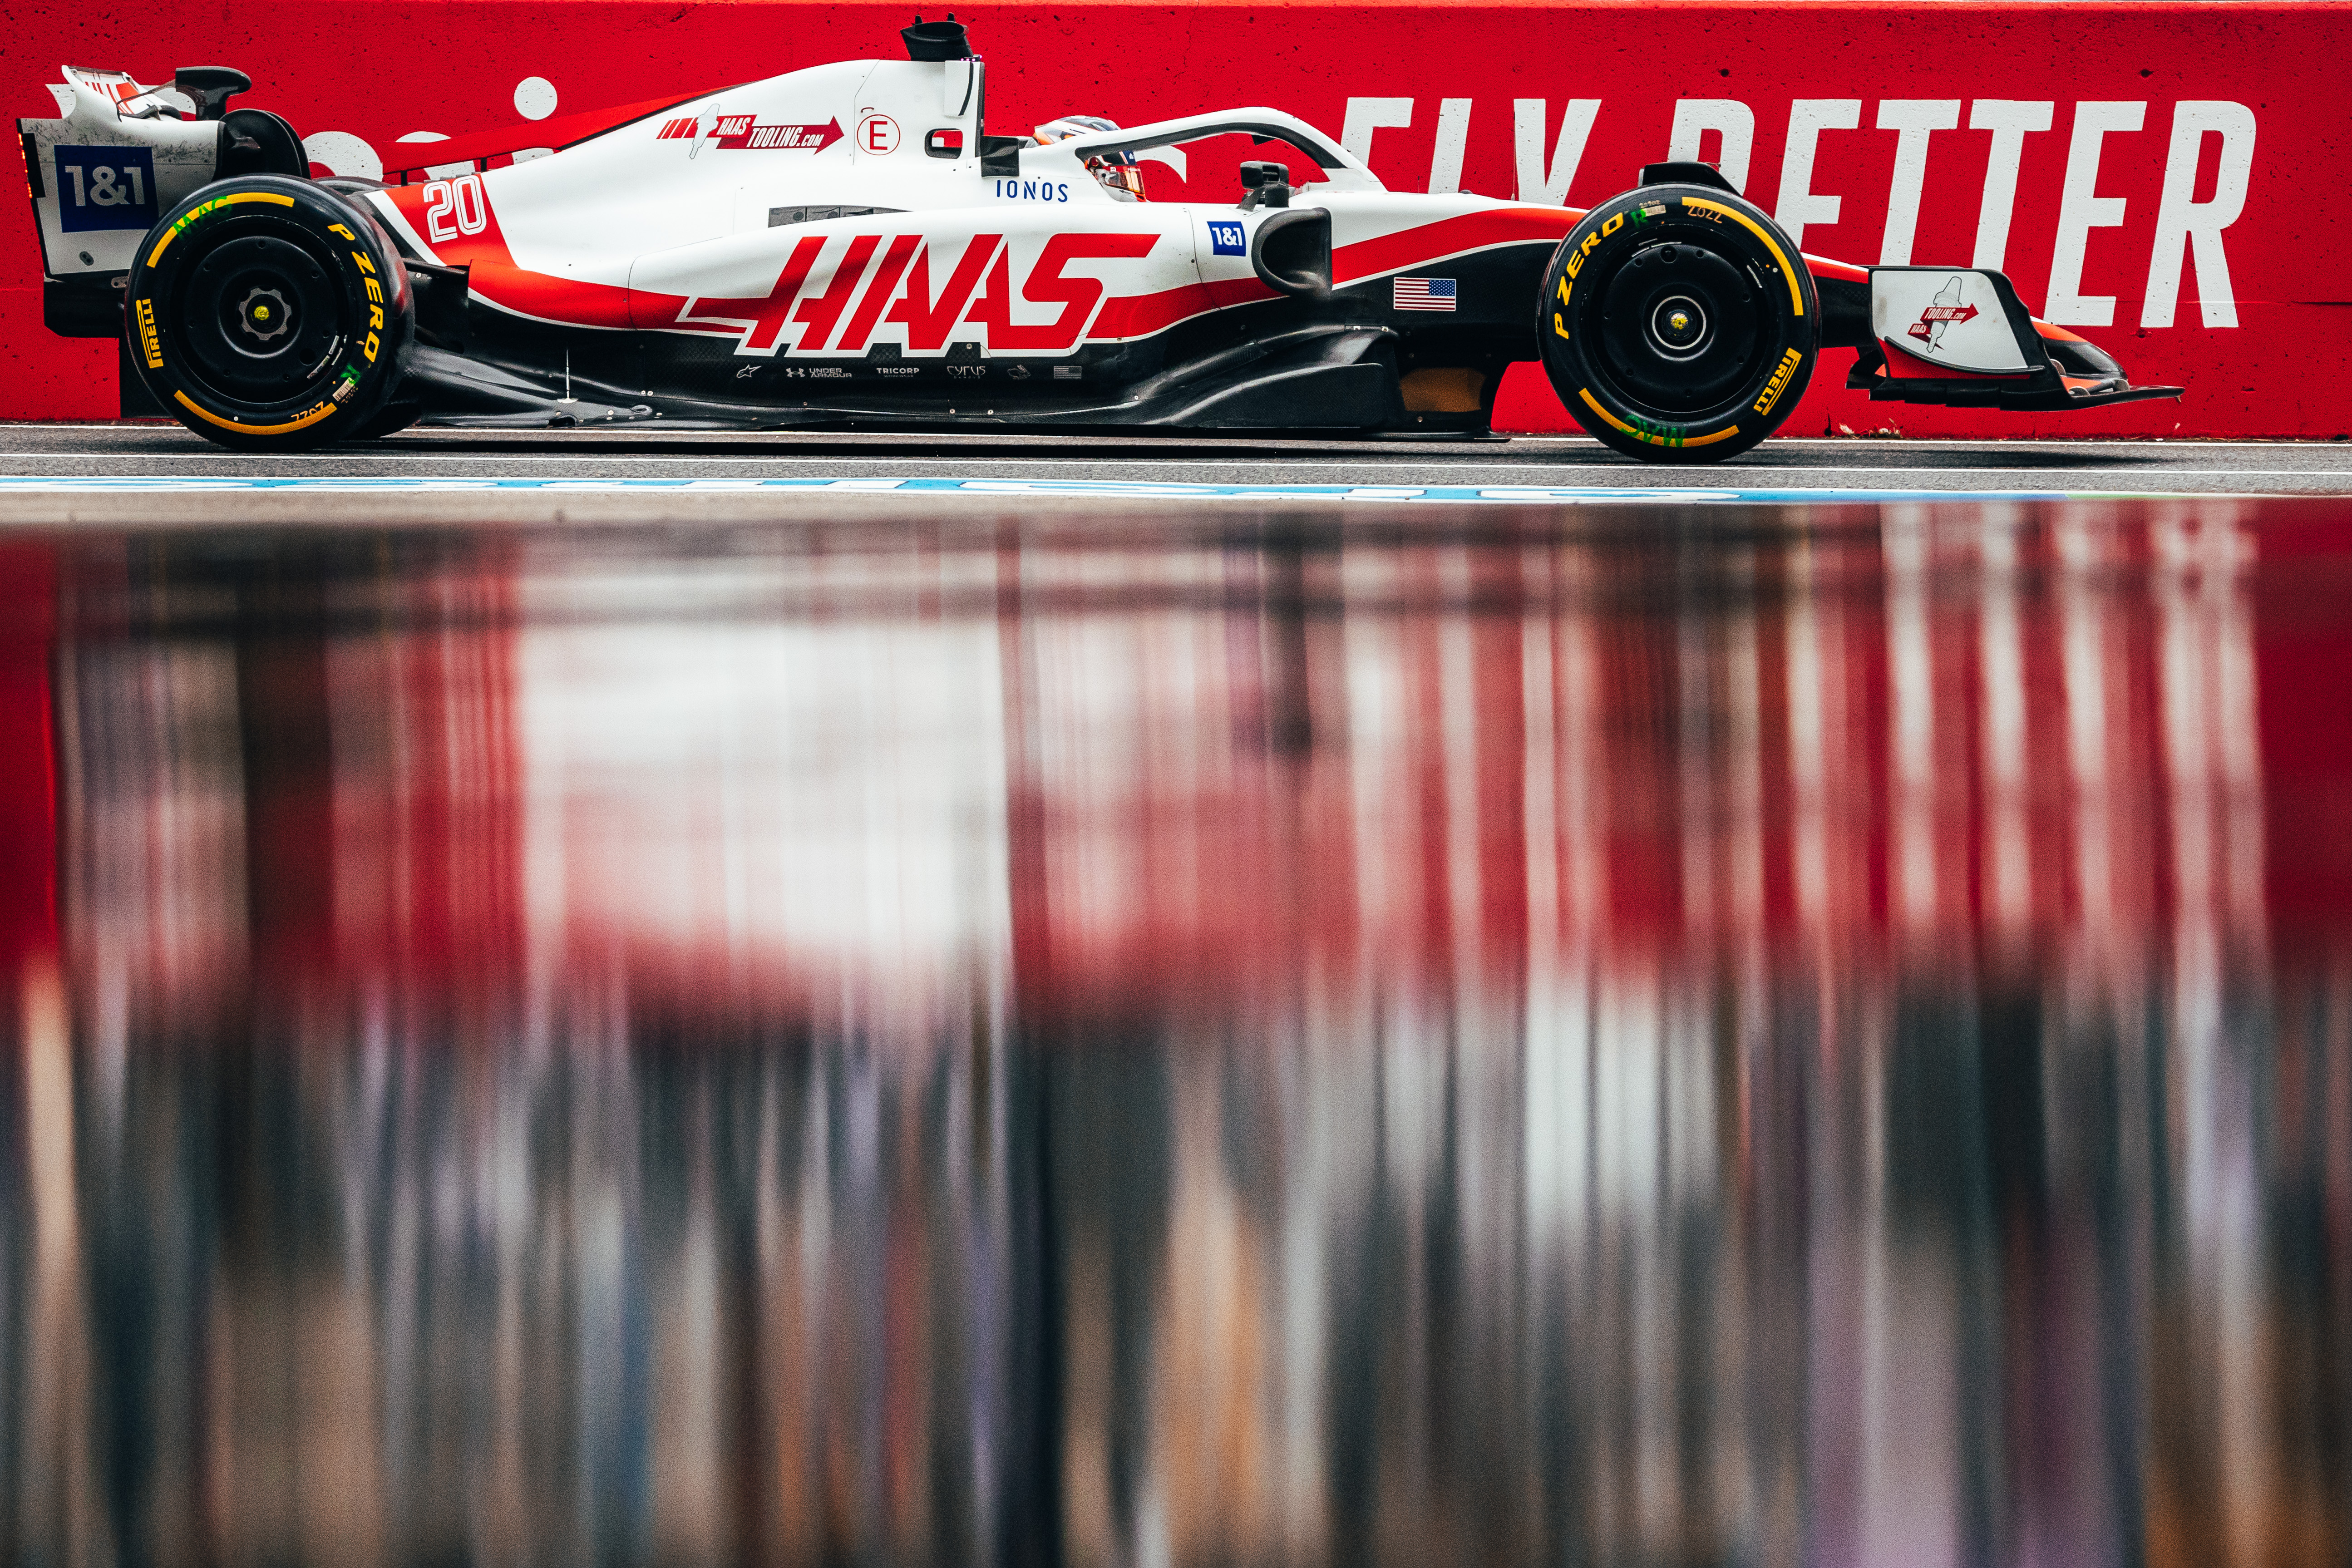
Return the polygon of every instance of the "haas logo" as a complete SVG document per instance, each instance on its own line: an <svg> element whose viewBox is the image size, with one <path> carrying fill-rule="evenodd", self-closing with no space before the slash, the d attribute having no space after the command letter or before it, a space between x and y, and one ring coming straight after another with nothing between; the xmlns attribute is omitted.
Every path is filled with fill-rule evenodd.
<svg viewBox="0 0 2352 1568"><path fill-rule="evenodd" d="M963 321L981 325L990 352L1065 352L1077 343L1109 290L1106 280L1086 273L1064 275L1072 262L1139 260L1151 252L1159 237L1150 233L1094 234L1059 233L1049 237L1015 288L1012 273L1013 253L1001 234L971 236L951 261L929 237L911 235L809 236L799 239L766 296L752 298L691 297L685 300L674 323L688 330L736 337L740 354L862 354L884 323L900 323L908 350L937 353ZM1016 320L1015 298L1025 307L1057 307L1052 321ZM817 266L830 246L842 247L827 273Z"/></svg>
<svg viewBox="0 0 2352 1568"><path fill-rule="evenodd" d="M1966 322L1979 314L1976 306L1960 304L1964 279L1955 274L1923 311L1919 320L1906 329L1906 334L1926 343L1930 352L1939 349L1942 338L1950 324Z"/></svg>

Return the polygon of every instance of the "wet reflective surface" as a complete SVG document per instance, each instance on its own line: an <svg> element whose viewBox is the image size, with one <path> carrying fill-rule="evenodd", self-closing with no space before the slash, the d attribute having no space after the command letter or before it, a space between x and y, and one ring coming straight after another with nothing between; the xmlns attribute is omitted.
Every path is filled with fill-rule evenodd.
<svg viewBox="0 0 2352 1568"><path fill-rule="evenodd" d="M1462 533L1236 513L1033 527L960 510L928 527L24 538L0 545L0 924L13 1049L0 1109L0 1552L37 1563L805 1563L2344 1564L2352 1523L2352 510L2220 502L1480 516Z"/></svg>

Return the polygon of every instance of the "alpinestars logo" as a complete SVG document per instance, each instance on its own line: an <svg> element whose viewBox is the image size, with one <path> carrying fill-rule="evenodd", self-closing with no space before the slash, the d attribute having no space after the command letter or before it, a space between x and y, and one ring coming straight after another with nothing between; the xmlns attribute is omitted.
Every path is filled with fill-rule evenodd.
<svg viewBox="0 0 2352 1568"><path fill-rule="evenodd" d="M1980 313L1975 306L1960 304L1964 279L1955 274L1923 311L1919 321L1906 329L1906 334L1925 342L1931 352L1940 348L1941 338L1951 324L1968 321Z"/></svg>

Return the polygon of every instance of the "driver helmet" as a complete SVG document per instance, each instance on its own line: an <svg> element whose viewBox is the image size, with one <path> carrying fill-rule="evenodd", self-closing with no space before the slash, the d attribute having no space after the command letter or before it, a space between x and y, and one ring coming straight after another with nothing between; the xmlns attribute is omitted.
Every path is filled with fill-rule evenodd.
<svg viewBox="0 0 2352 1568"><path fill-rule="evenodd" d="M1084 160L1086 167L1114 199L1133 202L1145 200L1139 167L1134 155L1123 150L1091 154ZM1076 137L1118 130L1118 124L1105 118L1088 115L1066 115L1036 127L1034 133L1037 142L1047 145Z"/></svg>

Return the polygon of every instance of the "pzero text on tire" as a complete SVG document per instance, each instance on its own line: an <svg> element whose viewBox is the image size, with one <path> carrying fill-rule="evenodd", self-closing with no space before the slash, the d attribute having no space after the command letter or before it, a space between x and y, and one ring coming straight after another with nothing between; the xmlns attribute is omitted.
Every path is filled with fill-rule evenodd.
<svg viewBox="0 0 2352 1568"><path fill-rule="evenodd" d="M1704 463L1742 453L1776 429L1800 400L1818 356L1820 310L1813 280L1797 249L1766 214L1724 190L1667 184L1633 190L1593 208L1562 242L1547 272L1538 325L1545 368L1562 403L1587 430L1621 453L1657 463Z"/></svg>
<svg viewBox="0 0 2352 1568"><path fill-rule="evenodd" d="M399 363L413 331L413 301L407 277L389 239L369 216L341 196L303 179L254 175L205 185L167 213L140 244L128 279L124 327L131 363L156 400L190 429L223 446L251 451L287 451L359 437L376 419L399 379Z"/></svg>

